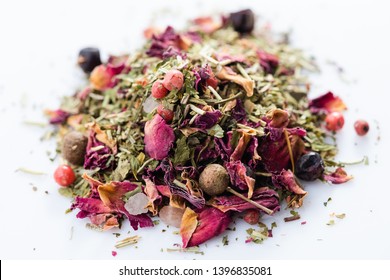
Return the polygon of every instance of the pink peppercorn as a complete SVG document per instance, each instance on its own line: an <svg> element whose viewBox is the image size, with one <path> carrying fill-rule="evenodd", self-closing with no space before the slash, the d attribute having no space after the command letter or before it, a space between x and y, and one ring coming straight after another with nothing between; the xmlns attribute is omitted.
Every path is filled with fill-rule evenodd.
<svg viewBox="0 0 390 280"><path fill-rule="evenodd" d="M180 71L176 70L169 70L165 75L163 82L164 87L170 91L171 91L174 89L179 90L183 87L184 79L183 75Z"/></svg>
<svg viewBox="0 0 390 280"><path fill-rule="evenodd" d="M337 131L341 129L344 125L344 118L341 112L333 112L329 114L328 114L325 119L326 125L326 129L328 129L330 131Z"/></svg>
<svg viewBox="0 0 390 280"><path fill-rule="evenodd" d="M369 125L367 121L363 120L357 120L354 125L354 126L356 132L359 136L363 136L367 134L369 130Z"/></svg>
<svg viewBox="0 0 390 280"><path fill-rule="evenodd" d="M157 107L157 113L168 123L170 123L173 119L174 115L173 111L165 107L161 104Z"/></svg>
<svg viewBox="0 0 390 280"><path fill-rule="evenodd" d="M155 98L159 99L163 98L167 95L169 91L165 88L162 81L160 80L158 80L154 82L152 86L152 96Z"/></svg>

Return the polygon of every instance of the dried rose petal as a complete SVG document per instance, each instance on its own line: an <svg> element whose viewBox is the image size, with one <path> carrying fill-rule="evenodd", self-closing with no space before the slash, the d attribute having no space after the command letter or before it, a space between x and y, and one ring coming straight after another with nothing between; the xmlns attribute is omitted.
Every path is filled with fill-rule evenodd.
<svg viewBox="0 0 390 280"><path fill-rule="evenodd" d="M111 213L113 212L111 208L105 205L100 199L92 198L88 198L76 197L74 203L73 203L71 208L73 209L77 208L84 213L92 213L96 214ZM81 213L80 216L82 215Z"/></svg>
<svg viewBox="0 0 390 280"><path fill-rule="evenodd" d="M215 20L211 17L199 17L195 19L194 18L193 23L196 25L193 27L194 31L200 31L208 34L212 33L222 27L222 24L219 22L213 21Z"/></svg>
<svg viewBox="0 0 390 280"><path fill-rule="evenodd" d="M141 227L146 227L153 226L152 220L148 216L144 214L138 215L132 215L128 212L124 206L124 202L122 199L127 192L135 190L138 186L128 181L121 182L111 182L106 184L102 184L98 186L98 193L100 197L104 204L110 208L113 212L123 214L127 216L132 227L137 230L139 225Z"/></svg>
<svg viewBox="0 0 390 280"><path fill-rule="evenodd" d="M89 137L88 136L88 141L86 149L86 153L84 159L84 168L87 169L92 169L99 168L102 170L106 170L112 167L112 162L110 165L109 160L112 154L112 152L109 147L108 147L101 142L97 140L95 136L96 134L95 133L91 131ZM96 147L100 147L97 150Z"/></svg>
<svg viewBox="0 0 390 280"><path fill-rule="evenodd" d="M204 67L196 68L195 67L194 74L196 78L195 83L195 88L199 91L203 91L209 86L213 87L215 89L217 88L218 82L211 68L207 63Z"/></svg>
<svg viewBox="0 0 390 280"><path fill-rule="evenodd" d="M236 121L241 123L242 121L245 125L246 122L247 114L245 109L242 103L241 99L236 99L232 101L236 103L232 110L231 111L231 115Z"/></svg>
<svg viewBox="0 0 390 280"><path fill-rule="evenodd" d="M230 177L231 184L239 190L248 190L248 198L251 198L253 193L255 183L255 179L254 179L247 174L249 167L245 167L243 163L240 161L233 161L225 164L225 165Z"/></svg>
<svg viewBox="0 0 390 280"><path fill-rule="evenodd" d="M252 135L249 134L243 131L241 136L235 149L230 158L231 161L234 161L241 160L246 150L247 146L252 138Z"/></svg>
<svg viewBox="0 0 390 280"><path fill-rule="evenodd" d="M327 93L318 97L314 99L310 100L309 107L312 112L317 113L323 111L330 113L331 112L340 112L348 108L346 106L345 104L340 97L336 96L331 92L327 92Z"/></svg>
<svg viewBox="0 0 390 280"><path fill-rule="evenodd" d="M224 213L217 209L212 207L205 207L199 214L197 218L197 226L190 239L186 246L183 243L183 247L190 247L199 245L212 238L224 232L231 222L231 218L229 213Z"/></svg>
<svg viewBox="0 0 390 280"><path fill-rule="evenodd" d="M145 185L144 191L145 193L149 199L148 205L147 206L149 210L154 214L152 215L156 215L158 211L157 210L157 206L161 201L161 197L159 194L157 187L150 179L144 177Z"/></svg>
<svg viewBox="0 0 390 280"><path fill-rule="evenodd" d="M162 59L177 55L184 56L180 50L180 37L171 26L168 26L165 31L161 34L154 34L152 37L152 43L150 47L146 52L146 54L152 57L157 57Z"/></svg>
<svg viewBox="0 0 390 280"><path fill-rule="evenodd" d="M259 59L260 63L260 64L266 73L274 73L276 69L279 65L279 59L278 57L274 55L261 50L260 50L256 52Z"/></svg>
<svg viewBox="0 0 390 280"><path fill-rule="evenodd" d="M248 211L247 209L243 217L244 221L251 225L254 225L258 223L260 218L260 211L257 209L249 209Z"/></svg>
<svg viewBox="0 0 390 280"><path fill-rule="evenodd" d="M227 196L223 196L215 197L208 203L213 206L224 212L230 211L234 211L241 212L250 209L258 209L257 207L250 203L236 196L231 195ZM253 194L251 200L252 200L270 209L274 212L278 211L280 209L279 202L279 197L277 193L273 190L266 187L261 187L263 188L256 189Z"/></svg>
<svg viewBox="0 0 390 280"><path fill-rule="evenodd" d="M107 63L107 70L112 76L117 75L123 72L127 72L131 69L129 68L128 67L125 71L126 65L126 61L127 61L129 56L127 55L123 55L121 56L110 56Z"/></svg>
<svg viewBox="0 0 390 280"><path fill-rule="evenodd" d="M339 167L333 173L329 174L325 174L323 175L323 179L333 184L341 184L347 182L353 178L353 176L347 174L345 170L343 168Z"/></svg>
<svg viewBox="0 0 390 280"><path fill-rule="evenodd" d="M90 81L93 88L99 90L103 90L107 88L108 88L111 83L111 79L113 78L113 73L108 69L106 65L100 65L96 67L95 67L90 76Z"/></svg>
<svg viewBox="0 0 390 280"><path fill-rule="evenodd" d="M205 129L209 129L214 126L222 115L220 111L218 110L216 110L212 112L207 112L203 115L199 115L195 118L194 125L196 128Z"/></svg>
<svg viewBox="0 0 390 280"><path fill-rule="evenodd" d="M165 121L160 115L156 114L151 121L146 122L145 127L145 135L144 139L145 145L145 150L147 154L151 157L155 159L160 160L164 159L168 154L173 144L175 137L173 129L168 125L167 125Z"/></svg>
<svg viewBox="0 0 390 280"><path fill-rule="evenodd" d="M50 124L60 124L64 123L71 114L61 109L56 109L58 110L45 110L45 114L46 114L49 116L50 120L49 119Z"/></svg>
<svg viewBox="0 0 390 280"><path fill-rule="evenodd" d="M273 174L272 177L272 181L275 187L285 189L296 194L301 195L305 195L308 193L307 192L303 190L297 182L294 175L291 171L292 170L284 170L284 169L278 174Z"/></svg>
<svg viewBox="0 0 390 280"><path fill-rule="evenodd" d="M183 247L185 248L188 247L188 244L198 224L198 216L191 208L187 207L183 215L180 227L180 234L182 238Z"/></svg>
<svg viewBox="0 0 390 280"><path fill-rule="evenodd" d="M283 129L276 128L276 129L270 131L269 135L260 139L259 148L259 154L265 167L267 171L272 172L279 172L284 169L288 169L291 164L291 160L289 152L287 143ZM300 135L306 134L304 130L293 128L295 129L287 129L289 139L293 155L294 163L302 155L305 149L304 143Z"/></svg>
<svg viewBox="0 0 390 280"><path fill-rule="evenodd" d="M105 131L101 130L100 126L96 123L95 123L90 126L92 132L93 130L96 134L95 136L97 140L98 140L106 145L111 149L114 154L116 154L117 150L117 147L116 140L109 137Z"/></svg>
<svg viewBox="0 0 390 280"><path fill-rule="evenodd" d="M247 96L250 97L253 95L254 87L254 81L246 78L231 71L230 72L228 67L224 67L217 73L217 77L222 80L228 80L233 82L242 86L246 92Z"/></svg>
<svg viewBox="0 0 390 280"><path fill-rule="evenodd" d="M269 126L273 128L286 128L289 122L289 115L287 111L285 110L278 109L274 109L270 111L269 111L266 116L267 120Z"/></svg>

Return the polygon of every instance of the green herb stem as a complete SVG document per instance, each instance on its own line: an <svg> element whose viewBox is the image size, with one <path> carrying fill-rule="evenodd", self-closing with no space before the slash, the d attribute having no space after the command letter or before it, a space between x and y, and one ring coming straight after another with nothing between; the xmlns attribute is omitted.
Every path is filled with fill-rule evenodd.
<svg viewBox="0 0 390 280"><path fill-rule="evenodd" d="M230 187L228 187L227 190L229 192L240 198L249 203L255 206L263 211L268 214L271 215L273 214L273 211L266 207L254 201L249 199L243 195L234 190Z"/></svg>

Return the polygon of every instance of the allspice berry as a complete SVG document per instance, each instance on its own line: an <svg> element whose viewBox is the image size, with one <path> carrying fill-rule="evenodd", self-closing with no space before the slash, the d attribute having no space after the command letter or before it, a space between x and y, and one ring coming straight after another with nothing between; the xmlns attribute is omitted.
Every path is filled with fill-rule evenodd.
<svg viewBox="0 0 390 280"><path fill-rule="evenodd" d="M229 182L229 175L226 169L222 165L216 164L208 164L200 175L199 180L200 188L207 194L211 196L220 195L225 191L228 186Z"/></svg>
<svg viewBox="0 0 390 280"><path fill-rule="evenodd" d="M84 157L86 153L86 149L88 140L88 138L81 133L76 131L69 132L71 133L66 134L63 140L62 154L64 159L68 161L71 164L81 166L79 165L83 165L84 161Z"/></svg>

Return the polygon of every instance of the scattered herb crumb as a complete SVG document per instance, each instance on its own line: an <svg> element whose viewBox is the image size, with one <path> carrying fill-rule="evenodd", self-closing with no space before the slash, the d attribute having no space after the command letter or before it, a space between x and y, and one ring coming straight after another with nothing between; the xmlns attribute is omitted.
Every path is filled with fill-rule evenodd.
<svg viewBox="0 0 390 280"><path fill-rule="evenodd" d="M285 222L289 222L293 221L298 220L301 218L299 214L297 214L292 216L286 217L284 219Z"/></svg>
<svg viewBox="0 0 390 280"><path fill-rule="evenodd" d="M169 252L186 252L191 253L204 255L204 252L200 250L199 246L192 246L194 247L182 248L167 248L166 251Z"/></svg>
<svg viewBox="0 0 390 280"><path fill-rule="evenodd" d="M269 232L267 226L264 225L259 223L260 230L256 230L252 228L247 229L246 231L248 235L249 235L245 241L245 243L249 243L252 242L257 244L261 244L262 242L268 238Z"/></svg>
<svg viewBox="0 0 390 280"><path fill-rule="evenodd" d="M24 124L34 126L41 127L43 128L48 126L49 125L45 122L29 121L27 120L23 122Z"/></svg>
<svg viewBox="0 0 390 280"><path fill-rule="evenodd" d="M112 233L116 238L120 237L121 234L119 233Z"/></svg>
<svg viewBox="0 0 390 280"><path fill-rule="evenodd" d="M329 220L329 222L325 225L331 226L335 225L335 221L332 219L333 220Z"/></svg>
<svg viewBox="0 0 390 280"><path fill-rule="evenodd" d="M103 231L103 228L99 226L89 223L87 223L86 226L86 228L97 231L101 231L99 232Z"/></svg>
<svg viewBox="0 0 390 280"><path fill-rule="evenodd" d="M129 237L117 242L116 243L115 247L118 248L120 248L131 245L136 244L139 242L137 241L141 238L138 236L131 236L133 237Z"/></svg>
<svg viewBox="0 0 390 280"><path fill-rule="evenodd" d="M226 236L223 236L222 241L223 246L227 246L229 244L228 235L224 235Z"/></svg>
<svg viewBox="0 0 390 280"><path fill-rule="evenodd" d="M46 175L47 173L40 171L30 169L23 167L20 167L14 171L17 172L21 172L33 175Z"/></svg>
<svg viewBox="0 0 390 280"><path fill-rule="evenodd" d="M291 210L290 213L291 215L295 216L299 215L299 213L293 210Z"/></svg>
<svg viewBox="0 0 390 280"><path fill-rule="evenodd" d="M326 202L323 203L326 208L328 204L328 203L333 200L331 199L333 198L329 197Z"/></svg>
<svg viewBox="0 0 390 280"><path fill-rule="evenodd" d="M344 219L346 216L346 214L344 213L340 214L336 214L336 216L335 214L336 218L340 219Z"/></svg>

